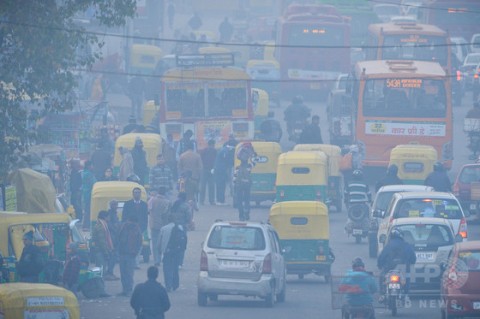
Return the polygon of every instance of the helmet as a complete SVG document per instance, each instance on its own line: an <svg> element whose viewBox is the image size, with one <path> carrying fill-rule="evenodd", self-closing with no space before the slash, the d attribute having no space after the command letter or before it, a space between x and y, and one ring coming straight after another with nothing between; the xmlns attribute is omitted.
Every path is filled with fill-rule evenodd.
<svg viewBox="0 0 480 319"><path fill-rule="evenodd" d="M390 175L397 175L398 171L398 166L394 164L390 165L387 169L387 174Z"/></svg>
<svg viewBox="0 0 480 319"><path fill-rule="evenodd" d="M363 177L363 172L361 170L357 169L358 170L354 170L352 174L354 179L359 180L361 180Z"/></svg>
<svg viewBox="0 0 480 319"><path fill-rule="evenodd" d="M438 161L434 163L433 167L434 171L442 171L443 169L444 168L442 163Z"/></svg>
<svg viewBox="0 0 480 319"><path fill-rule="evenodd" d="M292 100L292 104L302 104L303 102L303 97L300 95L295 96Z"/></svg>
<svg viewBox="0 0 480 319"><path fill-rule="evenodd" d="M352 267L353 269L358 268L364 268L365 266L364 262L363 261L360 257L357 257L353 259L352 263Z"/></svg>
<svg viewBox="0 0 480 319"><path fill-rule="evenodd" d="M390 234L391 238L398 238L403 239L403 233L399 230L397 229L393 229Z"/></svg>

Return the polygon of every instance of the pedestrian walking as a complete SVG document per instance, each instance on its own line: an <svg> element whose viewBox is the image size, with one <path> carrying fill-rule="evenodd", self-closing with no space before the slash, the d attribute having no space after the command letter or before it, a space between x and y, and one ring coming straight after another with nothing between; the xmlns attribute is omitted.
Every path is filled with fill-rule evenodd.
<svg viewBox="0 0 480 319"><path fill-rule="evenodd" d="M17 273L19 277L19 282L36 283L39 281L39 276L43 269L45 265L45 261L42 256L39 248L34 243L34 231L29 231L23 235L23 241L24 247L20 258L17 265Z"/></svg>
<svg viewBox="0 0 480 319"><path fill-rule="evenodd" d="M127 219L122 224L119 234L119 258L120 274L122 286L122 291L118 296L130 296L133 289L134 279L134 272L136 265L136 258L140 251L142 244L142 237L136 214L127 215Z"/></svg>
<svg viewBox="0 0 480 319"><path fill-rule="evenodd" d="M217 153L214 166L214 175L216 190L216 205L226 205L225 200L225 194L227 182L229 178L228 175L231 170L230 167L231 160L230 159L231 147L225 144Z"/></svg>
<svg viewBox="0 0 480 319"><path fill-rule="evenodd" d="M169 216L172 204L166 195L166 188L160 187L156 195L152 199L150 203L151 206L150 211L150 231L152 239L152 249L154 262L157 267L160 264L161 258L158 247L160 231L162 227L169 223Z"/></svg>
<svg viewBox="0 0 480 319"><path fill-rule="evenodd" d="M179 159L182 154L186 151L187 151L187 145L192 144L193 146L193 150L196 151L196 142L192 139L193 135L193 131L189 129L185 131L182 137L178 143L177 152L177 160Z"/></svg>
<svg viewBox="0 0 480 319"><path fill-rule="evenodd" d="M163 257L163 268L165 285L168 292L177 290L179 286L179 269L181 266L187 243L186 228L182 225L180 220L176 219L177 216L173 215L170 223L162 227L160 233L159 245L160 251Z"/></svg>
<svg viewBox="0 0 480 319"><path fill-rule="evenodd" d="M141 232L147 231L148 219L148 207L146 202L141 199L142 192L139 187L135 187L132 191L133 198L125 202L124 204L122 216L122 222L128 220L128 216L134 215L140 227Z"/></svg>
<svg viewBox="0 0 480 319"><path fill-rule="evenodd" d="M146 178L149 171L147 162L146 157L146 153L143 147L143 143L142 138L138 137L135 139L135 143L131 153L133 160L133 170L135 175L137 175L140 180L140 184L144 184Z"/></svg>
<svg viewBox="0 0 480 319"><path fill-rule="evenodd" d="M111 168L112 162L112 156L103 146L103 144L98 143L96 149L92 154L90 158L90 162L92 163L93 169L94 174L97 181L103 180L105 171L109 168Z"/></svg>
<svg viewBox="0 0 480 319"><path fill-rule="evenodd" d="M134 174L134 163L133 158L131 153L127 148L120 146L119 149L120 155L121 153L122 158L119 169L119 176L118 176L120 181L126 181L130 176Z"/></svg>
<svg viewBox="0 0 480 319"><path fill-rule="evenodd" d="M150 186L150 190L158 192L159 188L163 188L169 191L173 189L172 184L173 186L173 179L171 171L164 158L163 154L157 154L157 164L150 169L149 180Z"/></svg>
<svg viewBox="0 0 480 319"><path fill-rule="evenodd" d="M84 170L82 172L82 201L84 205L83 224L83 229L90 229L90 206L91 194L93 186L96 182L95 176L92 170L92 164L90 161L86 161L84 166Z"/></svg>
<svg viewBox="0 0 480 319"><path fill-rule="evenodd" d="M217 154L215 147L215 140L208 140L208 147L200 151L200 154L202 161L203 170L201 179L200 194L200 204L204 205L205 197L208 188L209 201L210 205L215 205L215 181L213 171L214 173L214 166Z"/></svg>
<svg viewBox="0 0 480 319"><path fill-rule="evenodd" d="M97 221L93 229L92 234L92 246L95 252L95 256L96 266L106 270L109 259L113 252L113 244L107 222L108 215L107 211L102 210L98 214Z"/></svg>
<svg viewBox="0 0 480 319"><path fill-rule="evenodd" d="M241 160L241 164L236 167L234 175L234 184L235 196L238 207L239 215L239 220L244 221L250 219L250 203L251 181L251 173L252 165L246 160Z"/></svg>
<svg viewBox="0 0 480 319"><path fill-rule="evenodd" d="M201 157L198 153L194 151L194 147L192 142L185 144L186 150L180 157L178 161L178 171L179 175L184 177L185 179L187 195L187 199L194 201L195 207L197 202L199 187L200 178L202 173L203 166Z"/></svg>
<svg viewBox="0 0 480 319"><path fill-rule="evenodd" d="M165 319L165 314L170 308L171 304L166 290L157 280L159 271L156 266L150 266L147 271L147 282L136 285L136 286L131 297L130 304L134 311L137 319Z"/></svg>
<svg viewBox="0 0 480 319"><path fill-rule="evenodd" d="M185 230L187 230L192 227L193 221L193 210L191 205L187 201L187 194L183 192L180 192L177 199L172 206L171 210L172 220L179 224L183 226ZM184 252L181 255L179 263L180 267L183 266Z"/></svg>
<svg viewBox="0 0 480 319"><path fill-rule="evenodd" d="M120 222L118 216L118 201L114 199L109 202L109 207L107 219L107 223L110 233L113 245L113 251L108 261L107 266L106 275L104 279L107 280L118 280L118 277L114 274L114 270L115 266L118 261L118 239L120 228Z"/></svg>
<svg viewBox="0 0 480 319"><path fill-rule="evenodd" d="M220 42L229 42L231 39L234 31L234 27L233 26L229 21L228 17L225 17L224 19L219 26L220 40Z"/></svg>
<svg viewBox="0 0 480 319"><path fill-rule="evenodd" d="M70 175L70 195L71 193L70 201L74 209L75 213L75 217L81 221L82 221L83 217L82 202L82 177L80 161L77 159L72 159L70 163L71 168Z"/></svg>

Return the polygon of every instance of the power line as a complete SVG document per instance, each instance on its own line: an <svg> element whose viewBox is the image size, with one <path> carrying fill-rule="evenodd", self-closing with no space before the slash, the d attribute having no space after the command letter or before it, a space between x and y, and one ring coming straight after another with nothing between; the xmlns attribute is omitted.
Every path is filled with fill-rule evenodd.
<svg viewBox="0 0 480 319"><path fill-rule="evenodd" d="M94 36L107 37L105 36L127 39L149 41L169 42L173 43L196 44L205 44L217 46L246 47L287 48L323 49L346 49L359 48L363 49L394 48L401 46L402 45L382 45L384 46L366 45L357 46L347 45L343 46L337 45L299 45L259 43L234 43L215 41L205 41L197 40L179 39L163 38L149 37L134 35L136 36L103 32L98 32L75 29L70 29L47 26L41 26L43 25L6 21L0 21L0 23L15 25L39 29L37 28L53 31L88 34ZM425 47L429 48L434 47L464 46L468 46L473 43L461 43L457 44L453 43L446 43L444 44L434 44L430 45L426 44L416 44L417 48Z"/></svg>
<svg viewBox="0 0 480 319"><path fill-rule="evenodd" d="M389 4L407 7L412 7L422 9L432 10L445 11L449 11L453 9L455 10L456 8L449 7L449 8L442 7L428 6L423 5L407 4L399 4L394 2L375 0L367 0L370 2L381 4ZM474 10L462 10L461 12L463 13L480 14L480 11ZM452 0L452 5L455 6L457 5L454 0L453 2Z"/></svg>

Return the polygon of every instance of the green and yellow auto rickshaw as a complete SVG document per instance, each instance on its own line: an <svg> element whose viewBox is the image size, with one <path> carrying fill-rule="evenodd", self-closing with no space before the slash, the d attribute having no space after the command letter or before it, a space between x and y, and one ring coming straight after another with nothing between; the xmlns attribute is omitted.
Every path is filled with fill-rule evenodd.
<svg viewBox="0 0 480 319"><path fill-rule="evenodd" d="M257 155L251 159L254 166L251 172L252 185L251 186L251 200L257 203L257 207L262 201L271 200L275 200L276 194L275 187L277 164L278 158L281 153L281 146L275 142L268 142L252 141L251 143ZM240 165L239 159L235 156L235 167ZM241 144L240 142L235 152L237 153Z"/></svg>
<svg viewBox="0 0 480 319"><path fill-rule="evenodd" d="M156 159L157 155L162 153L162 149L163 141L162 137L158 134L154 133L128 133L118 137L115 143L115 150L113 162L114 168L114 173L117 174L119 170L120 162L121 164L122 157L119 151L119 147L124 147L130 150L134 147L137 137L141 139L143 143L146 154L146 158L148 167L150 168L156 165L157 161ZM148 185L148 173L147 176L139 177Z"/></svg>
<svg viewBox="0 0 480 319"><path fill-rule="evenodd" d="M301 200L310 201L314 200L326 202L327 198L328 162L327 156L322 152L318 151L312 152L294 151L290 151L279 156L277 167L276 190L276 202Z"/></svg>
<svg viewBox="0 0 480 319"><path fill-rule="evenodd" d="M60 284L64 265L67 259L70 243L77 243L79 253L85 257L81 265L78 288L88 298L96 298L105 293L102 275L102 269L97 267L89 268L88 261L88 246L86 240L76 226L77 220L72 220L67 213L55 213L31 214L16 212L0 212L0 249L5 260L4 270L8 273L4 279L8 282L14 282L18 281L16 265L21 256L24 246L22 238L25 233L33 230L34 236L34 244L40 248L46 265L38 278L42 282Z"/></svg>
<svg viewBox="0 0 480 319"><path fill-rule="evenodd" d="M293 150L296 151L321 151L327 155L328 159L328 177L327 200L328 206L333 205L336 209L337 212L341 212L343 200L342 181L342 175L340 171L341 150L339 146L328 144L297 144Z"/></svg>
<svg viewBox="0 0 480 319"><path fill-rule="evenodd" d="M78 301L74 293L64 288L48 284L38 283L6 283L0 285L0 318L13 319L80 319L80 311Z"/></svg>
<svg viewBox="0 0 480 319"><path fill-rule="evenodd" d="M331 265L335 258L329 246L329 226L328 209L325 204L317 201L291 201L276 203L271 207L269 219L279 236L281 248L284 254L288 274L297 274L301 280L306 274L313 273L324 277L326 282L329 282L331 277Z"/></svg>
<svg viewBox="0 0 480 319"><path fill-rule="evenodd" d="M115 200L118 202L118 206L117 210L119 219L122 219L123 206L125 202L133 198L133 189L137 187L140 188L142 193L141 198L143 201L147 201L147 193L144 187L135 182L125 181L106 181L102 182L96 182L93 187L91 197L91 212L90 216L91 226L92 231L97 221L99 211L108 210L110 201ZM150 245L150 240L148 232L143 232L143 243L141 253L144 261L148 262L151 254Z"/></svg>
<svg viewBox="0 0 480 319"><path fill-rule="evenodd" d="M398 177L406 184L414 184L423 185L426 178L433 170L433 166L437 159L437 151L433 146L416 144L405 144L403 145L398 145L391 150L389 165L394 164L398 166Z"/></svg>

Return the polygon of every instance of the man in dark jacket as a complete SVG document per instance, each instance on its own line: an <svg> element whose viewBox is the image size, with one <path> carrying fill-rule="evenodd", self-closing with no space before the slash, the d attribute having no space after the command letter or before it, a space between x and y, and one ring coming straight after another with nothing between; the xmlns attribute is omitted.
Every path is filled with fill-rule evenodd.
<svg viewBox="0 0 480 319"><path fill-rule="evenodd" d="M389 185L403 185L403 181L397 176L398 170L398 169L397 165L393 164L387 168L386 175L380 180L376 183L375 187L377 193L381 187Z"/></svg>
<svg viewBox="0 0 480 319"><path fill-rule="evenodd" d="M127 221L129 216L135 216L139 224L140 228L142 232L146 230L148 225L148 207L145 201L141 200L141 196L142 192L139 187L135 187L132 192L134 198L124 203L122 218L122 221Z"/></svg>
<svg viewBox="0 0 480 319"><path fill-rule="evenodd" d="M135 264L135 260L142 246L142 237L140 229L138 225L136 215L128 215L126 220L122 225L119 234L119 262L122 288L122 292L118 295L129 297L133 289Z"/></svg>
<svg viewBox="0 0 480 319"><path fill-rule="evenodd" d="M82 221L83 217L82 202L82 177L80 161L77 159L72 159L71 162L70 185L71 198L70 196L71 203L75 211L75 217L81 221Z"/></svg>
<svg viewBox="0 0 480 319"><path fill-rule="evenodd" d="M131 308L133 308L138 319L165 319L164 313L170 309L170 301L166 289L156 280L158 276L159 271L156 266L150 266L147 271L147 276L148 280L144 283L138 284L135 288L130 301Z"/></svg>
<svg viewBox="0 0 480 319"><path fill-rule="evenodd" d="M312 115L312 122L304 128L299 138L299 143L302 144L323 144L323 140L321 135L321 131L319 125L319 117L318 115L314 115L313 117Z"/></svg>
<svg viewBox="0 0 480 319"><path fill-rule="evenodd" d="M44 261L41 255L40 249L33 243L33 231L28 231L30 232L25 233L23 237L24 246L17 268L18 273L21 282L36 283L39 279L39 275L43 269L44 265Z"/></svg>
<svg viewBox="0 0 480 319"><path fill-rule="evenodd" d="M444 169L443 164L440 162L436 162L433 167L434 171L428 175L426 179L424 185L433 187L435 191L442 192L450 192L452 191L451 186L451 182L447 174Z"/></svg>
<svg viewBox="0 0 480 319"><path fill-rule="evenodd" d="M144 149L143 148L143 141L138 136L135 141L135 144L131 152L132 157L134 166L133 165L134 172L139 178L142 185L144 183L148 173L149 173L148 166L146 158L146 153Z"/></svg>

